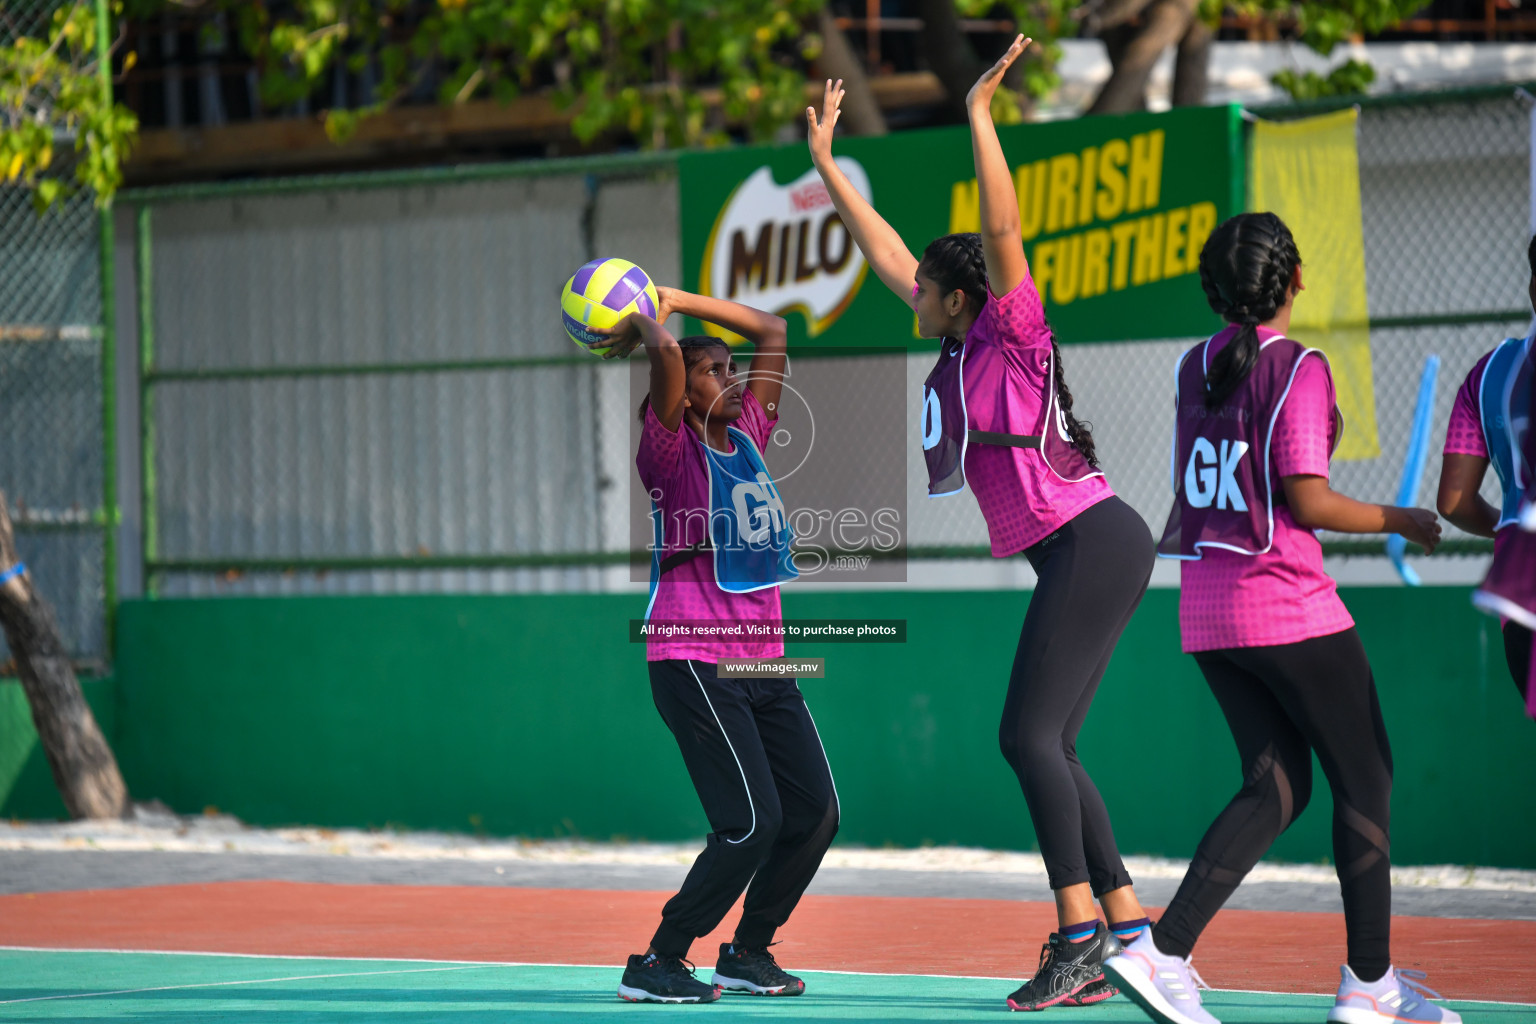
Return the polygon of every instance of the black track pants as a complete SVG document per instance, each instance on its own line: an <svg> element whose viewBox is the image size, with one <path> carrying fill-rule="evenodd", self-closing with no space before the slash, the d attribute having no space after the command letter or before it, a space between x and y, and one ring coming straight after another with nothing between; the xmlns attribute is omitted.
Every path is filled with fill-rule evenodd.
<svg viewBox="0 0 1536 1024"><path fill-rule="evenodd" d="M663 955L685 957L693 940L715 929L745 889L744 910L733 939L746 946L766 946L790 915L814 875L837 830L839 806L828 762L813 720L794 679L717 679L715 664L698 661L671 660L648 662L654 703L676 740L712 830L677 895L666 903L652 945Z"/></svg>
<svg viewBox="0 0 1536 1024"><path fill-rule="evenodd" d="M1344 903L1349 965L1365 980L1375 980L1390 966L1390 908L1389 807L1392 777L1392 759L1371 670L1356 630L1352 629L1291 644L1202 652L1194 655L1227 720L1241 757L1243 786L1202 838L1182 885L1153 931L1156 944L1164 953L1187 957L1205 926L1255 864L1307 805L1312 783L1312 753L1316 752L1334 799L1333 850Z"/></svg>
<svg viewBox="0 0 1536 1024"><path fill-rule="evenodd" d="M1118 851L1103 799L1077 756L1075 742L1118 639L1145 592L1155 557L1152 537L1141 515L1114 496L1091 506L1025 553L1039 577L1021 631L1000 727L1001 751L1019 779L1053 890L1088 881L1097 895L1131 884Z"/></svg>

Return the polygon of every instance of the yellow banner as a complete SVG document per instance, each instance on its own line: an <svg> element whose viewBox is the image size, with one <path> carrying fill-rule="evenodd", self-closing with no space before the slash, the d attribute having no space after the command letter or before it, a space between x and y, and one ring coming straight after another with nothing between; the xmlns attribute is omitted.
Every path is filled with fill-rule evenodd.
<svg viewBox="0 0 1536 1024"><path fill-rule="evenodd" d="M1289 335L1298 342L1322 350L1328 357L1346 430L1336 456L1340 459L1369 459L1379 456L1368 320L1356 132L1358 111L1351 110L1289 122L1256 122L1250 158L1249 209L1276 213L1291 229L1302 259L1305 291L1295 302Z"/></svg>

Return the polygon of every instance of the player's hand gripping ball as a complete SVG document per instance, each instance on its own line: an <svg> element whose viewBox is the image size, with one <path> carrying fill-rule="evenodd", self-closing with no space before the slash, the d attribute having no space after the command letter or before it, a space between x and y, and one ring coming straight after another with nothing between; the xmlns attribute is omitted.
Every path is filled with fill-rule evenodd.
<svg viewBox="0 0 1536 1024"><path fill-rule="evenodd" d="M566 282L561 294L561 310L564 329L573 342L584 350L591 351L594 345L602 347L610 345L613 339L603 332L611 330L626 316L635 311L656 318L659 302L656 287L648 275L634 263L618 258L604 258L587 262Z"/></svg>

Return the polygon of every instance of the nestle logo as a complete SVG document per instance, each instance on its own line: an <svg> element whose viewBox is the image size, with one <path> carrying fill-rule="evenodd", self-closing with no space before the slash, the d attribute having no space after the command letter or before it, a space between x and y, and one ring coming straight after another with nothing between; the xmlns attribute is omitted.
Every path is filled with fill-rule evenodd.
<svg viewBox="0 0 1536 1024"><path fill-rule="evenodd" d="M790 197L792 208L796 211L805 211L831 205L831 200L828 192L824 184L817 182L791 192Z"/></svg>

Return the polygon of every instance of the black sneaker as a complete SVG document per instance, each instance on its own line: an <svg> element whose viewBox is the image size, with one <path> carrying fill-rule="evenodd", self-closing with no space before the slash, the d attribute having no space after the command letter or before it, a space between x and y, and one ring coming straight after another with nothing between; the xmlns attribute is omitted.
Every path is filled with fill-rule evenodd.
<svg viewBox="0 0 1536 1024"><path fill-rule="evenodd" d="M1090 987L1102 983L1107 985L1101 966L1104 960L1121 952L1121 944L1103 923L1099 922L1091 938L1074 943L1058 933L1052 933L1042 948L1039 966L1035 975L1008 998L1009 1009L1021 1011L1035 1011L1059 1004L1084 1005L1083 1001L1091 996L1094 1003L1115 993L1111 986L1106 993L1096 988L1090 993Z"/></svg>
<svg viewBox="0 0 1536 1024"><path fill-rule="evenodd" d="M1089 1006L1110 998L1120 992L1105 973L1096 981L1091 982L1077 993L1066 998L1059 1005L1065 1007L1074 1007Z"/></svg>
<svg viewBox="0 0 1536 1024"><path fill-rule="evenodd" d="M726 943L720 945L720 954L712 980L722 990L769 996L793 996L802 994L805 990L804 981L782 970L766 947L752 948Z"/></svg>
<svg viewBox="0 0 1536 1024"><path fill-rule="evenodd" d="M630 955L617 993L620 997L628 1001L643 1001L667 1003L704 1003L716 1001L720 995L720 986L702 983L694 975L694 968L688 961L678 958L662 957L653 953Z"/></svg>

